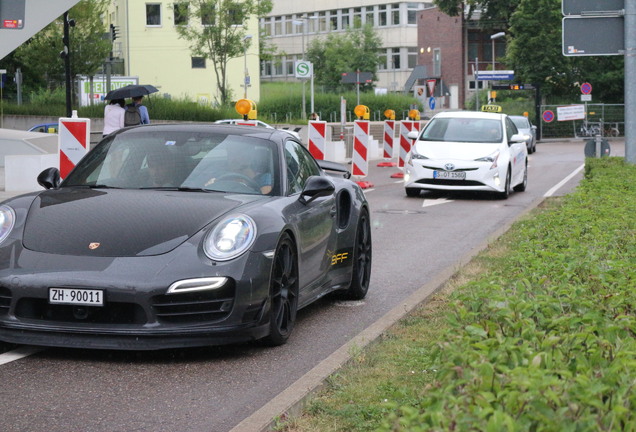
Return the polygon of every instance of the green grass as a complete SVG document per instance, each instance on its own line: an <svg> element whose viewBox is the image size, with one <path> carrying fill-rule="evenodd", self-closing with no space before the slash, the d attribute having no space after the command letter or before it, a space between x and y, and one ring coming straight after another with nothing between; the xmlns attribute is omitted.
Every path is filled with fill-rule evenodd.
<svg viewBox="0 0 636 432"><path fill-rule="evenodd" d="M344 369L330 378L326 389L309 403L302 416L279 423L278 430L291 431L585 431L636 430L636 265L636 167L616 158L586 160L586 177L573 195L548 201L514 226L511 230L459 272L443 290L388 331L379 343L355 355Z"/></svg>

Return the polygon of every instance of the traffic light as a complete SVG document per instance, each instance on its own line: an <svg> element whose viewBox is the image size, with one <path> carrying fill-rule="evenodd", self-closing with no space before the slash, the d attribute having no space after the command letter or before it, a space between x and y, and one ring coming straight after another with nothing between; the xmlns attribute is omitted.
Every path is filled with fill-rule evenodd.
<svg viewBox="0 0 636 432"><path fill-rule="evenodd" d="M113 25L114 24L110 24L110 28L111 40L112 41L114 42L118 37L118 33L119 29L118 27Z"/></svg>

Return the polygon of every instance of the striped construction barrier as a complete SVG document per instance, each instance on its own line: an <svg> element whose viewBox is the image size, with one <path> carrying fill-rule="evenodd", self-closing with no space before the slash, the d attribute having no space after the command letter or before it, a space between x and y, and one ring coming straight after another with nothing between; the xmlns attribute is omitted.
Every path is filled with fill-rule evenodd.
<svg viewBox="0 0 636 432"><path fill-rule="evenodd" d="M366 120L356 120L354 123L354 140L352 160L352 176L363 177L368 174L368 152L370 137L369 133L370 129L370 123ZM373 187L373 185L366 181L357 181L358 185L363 188Z"/></svg>
<svg viewBox="0 0 636 432"><path fill-rule="evenodd" d="M308 148L313 157L318 160L325 160L326 140L326 126L327 122L323 121L308 121Z"/></svg>
<svg viewBox="0 0 636 432"><path fill-rule="evenodd" d="M387 120L384 122L383 145L383 156L386 160L378 163L377 167L392 167L397 166L395 162L390 161L393 157L393 151L395 131L395 120Z"/></svg>
<svg viewBox="0 0 636 432"><path fill-rule="evenodd" d="M75 110L72 118L60 118L58 132L58 150L59 160L60 176L63 180L84 156L88 152L90 145L90 119L86 118L77 118Z"/></svg>
<svg viewBox="0 0 636 432"><path fill-rule="evenodd" d="M398 168L404 168L407 155L411 148L412 140L407 137L408 133L413 130L420 130L420 121L402 120L400 126L400 144L398 162ZM393 178L403 178L404 174L403 172L399 172L390 176Z"/></svg>

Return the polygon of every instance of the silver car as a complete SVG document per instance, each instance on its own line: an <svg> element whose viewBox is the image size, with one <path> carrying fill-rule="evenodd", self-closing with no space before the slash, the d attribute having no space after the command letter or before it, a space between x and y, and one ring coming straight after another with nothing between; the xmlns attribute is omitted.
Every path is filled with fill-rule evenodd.
<svg viewBox="0 0 636 432"><path fill-rule="evenodd" d="M528 135L528 139L526 139L526 143L528 154L533 154L536 150L536 126L531 124L529 120L526 116L512 115L511 114L510 118L516 126L520 134Z"/></svg>

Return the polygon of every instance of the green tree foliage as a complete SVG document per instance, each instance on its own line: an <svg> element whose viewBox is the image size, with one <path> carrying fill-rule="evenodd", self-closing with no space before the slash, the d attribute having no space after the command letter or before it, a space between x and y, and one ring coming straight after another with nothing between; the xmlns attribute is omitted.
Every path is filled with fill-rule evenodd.
<svg viewBox="0 0 636 432"><path fill-rule="evenodd" d="M16 68L20 67L23 73L24 91L36 90L44 88L54 89L64 85L64 62L59 53L63 50L63 18L60 17L39 32L16 50L13 55L13 61ZM111 41L105 36L106 32L102 19L109 0L82 0L69 11L69 19L75 20L75 26L70 29L71 69L73 75L84 75L91 76L98 72L111 49Z"/></svg>
<svg viewBox="0 0 636 432"><path fill-rule="evenodd" d="M207 58L213 63L217 86L220 96L220 104L227 105L230 101L232 96L227 85L227 69L229 60L242 56L244 52L245 44L249 44L251 40L243 41L247 34L246 27L249 19L253 16L261 17L271 11L272 5L271 0L242 0L238 1L218 0L190 0L188 9L185 13L189 24L175 27L180 37L188 41L193 55Z"/></svg>
<svg viewBox="0 0 636 432"><path fill-rule="evenodd" d="M316 83L332 88L340 85L342 73L359 71L372 73L374 81L378 80L376 74L379 61L379 51L382 45L380 37L376 34L371 25L365 25L364 27L349 29L343 34L330 33L325 39L312 39L307 52L307 59L313 63ZM372 84L367 84L367 87L372 87Z"/></svg>
<svg viewBox="0 0 636 432"><path fill-rule="evenodd" d="M471 18L477 9L481 10L479 22L480 28L485 30L500 29L505 29L509 20L511 15L521 0L467 0L463 1L457 0L435 0L434 2L440 10L450 16L458 16L464 9L464 3L467 8L467 19Z"/></svg>

